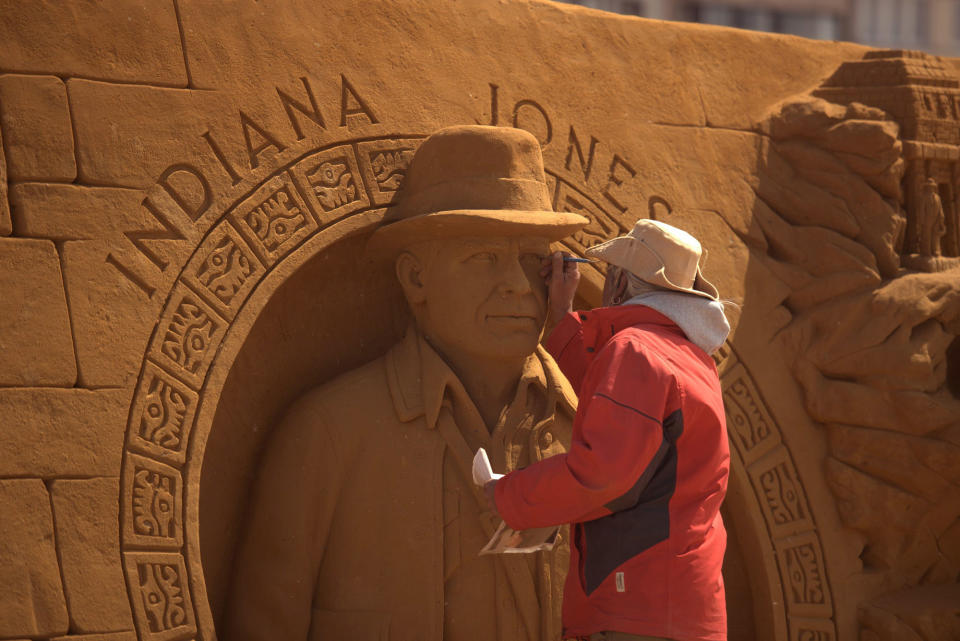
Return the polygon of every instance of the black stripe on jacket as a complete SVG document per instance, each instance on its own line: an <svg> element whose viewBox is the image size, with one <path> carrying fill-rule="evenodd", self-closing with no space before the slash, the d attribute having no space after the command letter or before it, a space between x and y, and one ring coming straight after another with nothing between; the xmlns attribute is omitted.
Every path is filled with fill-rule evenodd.
<svg viewBox="0 0 960 641"><path fill-rule="evenodd" d="M626 493L604 506L615 513L580 525L581 539L577 544L581 554L581 568L585 591L588 596L620 565L669 537L669 502L676 488L677 474L677 441L683 431L683 415L679 408L665 418L662 424L663 441L649 464L633 486Z"/></svg>

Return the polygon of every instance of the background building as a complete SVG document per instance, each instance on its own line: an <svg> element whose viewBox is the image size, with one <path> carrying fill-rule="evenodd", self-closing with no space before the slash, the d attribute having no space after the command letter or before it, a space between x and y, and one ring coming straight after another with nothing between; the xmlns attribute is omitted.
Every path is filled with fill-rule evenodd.
<svg viewBox="0 0 960 641"><path fill-rule="evenodd" d="M879 47L917 49L941 55L960 55L960 1L956 0L564 0L576 4L623 14L652 18L696 22L795 35L823 40L846 40Z"/></svg>

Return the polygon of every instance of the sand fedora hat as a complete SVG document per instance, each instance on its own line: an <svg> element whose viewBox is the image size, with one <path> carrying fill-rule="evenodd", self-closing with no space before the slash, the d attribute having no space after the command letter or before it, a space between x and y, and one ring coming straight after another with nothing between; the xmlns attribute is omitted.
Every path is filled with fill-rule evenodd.
<svg viewBox="0 0 960 641"><path fill-rule="evenodd" d="M456 236L540 236L556 242L589 223L588 219L577 214L552 211L539 144L531 134L520 129L484 126L455 126L438 130L423 142L410 162L397 203L370 239L367 250L374 254L394 254L416 242Z"/></svg>
<svg viewBox="0 0 960 641"><path fill-rule="evenodd" d="M683 230L655 220L641 219L627 235L615 238L585 250L586 254L626 270L648 283L664 288L717 300L719 296L717 288L704 278L700 268L702 248L698 240Z"/></svg>

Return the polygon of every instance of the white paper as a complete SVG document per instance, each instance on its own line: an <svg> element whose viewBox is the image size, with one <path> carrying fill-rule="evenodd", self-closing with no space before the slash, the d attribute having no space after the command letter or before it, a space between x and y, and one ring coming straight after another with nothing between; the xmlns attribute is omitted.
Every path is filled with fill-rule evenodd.
<svg viewBox="0 0 960 641"><path fill-rule="evenodd" d="M490 481L502 478L505 475L499 474L495 474L492 469L488 456L484 448L479 448L477 451L473 460L472 470L473 480L475 484L483 487Z"/></svg>
<svg viewBox="0 0 960 641"><path fill-rule="evenodd" d="M511 528L502 520L490 540L480 551L480 555L506 553L527 553L552 549L556 541L560 526L555 526L518 531ZM472 472L474 483L483 488L489 481L501 479L504 475L494 473L485 450L480 447L473 458Z"/></svg>

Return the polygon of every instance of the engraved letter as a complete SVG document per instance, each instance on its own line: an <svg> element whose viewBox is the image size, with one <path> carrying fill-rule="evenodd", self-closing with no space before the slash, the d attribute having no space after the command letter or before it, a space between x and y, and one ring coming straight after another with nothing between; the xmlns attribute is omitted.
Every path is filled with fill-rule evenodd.
<svg viewBox="0 0 960 641"><path fill-rule="evenodd" d="M532 100L525 99L517 102L514 107L513 114L513 127L525 129L536 135L536 133L525 127L519 127L518 123L521 109L524 107L531 107L541 115L545 124L546 132L544 139L539 140L541 147L545 147L552 141L552 124L547 114L541 105Z"/></svg>
<svg viewBox="0 0 960 641"><path fill-rule="evenodd" d="M276 90L285 111L297 136L297 140L301 140L305 137L297 117L295 111L299 112L317 125L322 129L326 129L325 122L319 109L317 100L305 76L300 78L304 88L308 99L310 103L310 109L306 106L278 88Z"/></svg>
<svg viewBox="0 0 960 641"><path fill-rule="evenodd" d="M499 89L498 85L488 82L490 90L490 98L491 114L489 126L497 126L499 121L498 90ZM475 119L476 124L482 124L479 120Z"/></svg>
<svg viewBox="0 0 960 641"><path fill-rule="evenodd" d="M259 154L269 147L275 147L277 152L281 152L286 148L279 140L253 121L242 111L240 111L240 119L245 141L247 151L250 161L251 168L256 169L259 165ZM264 141L254 148L251 139L250 129L253 129Z"/></svg>
<svg viewBox="0 0 960 641"><path fill-rule="evenodd" d="M341 74L341 103L340 124L341 128L347 126L347 117L354 115L365 115L373 125L379 122L367 104L359 95L353 86L343 74ZM357 107L350 107L349 104L351 95Z"/></svg>
<svg viewBox="0 0 960 641"><path fill-rule="evenodd" d="M208 131L201 135L207 142L216 157L224 169L230 177L233 185L237 185L242 180L240 175L228 161L218 144L213 139L210 135L209 131Z"/></svg>
<svg viewBox="0 0 960 641"><path fill-rule="evenodd" d="M151 240L185 240L185 237L154 204L148 197L142 201L142 205L158 223L162 226L163 230L143 230L123 231L124 235L140 253L162 271L166 269L169 261L151 249L144 241ZM113 254L109 253L105 260L117 269L122 275L147 294L151 298L157 289L129 267L118 260Z"/></svg>
<svg viewBox="0 0 960 641"><path fill-rule="evenodd" d="M195 223L208 208L212 202L212 195L209 183L204 175L196 168L186 164L176 164L167 168L160 176L158 183ZM183 194L170 183L170 177L178 173L184 173L194 177L199 184L202 194L200 203L196 205L191 205Z"/></svg>
<svg viewBox="0 0 960 641"><path fill-rule="evenodd" d="M605 197L621 212L625 212L629 207L623 205L610 193L610 189L615 186L621 186L624 178L617 175L617 170L619 166L627 170L631 177L635 177L637 172L622 158L618 155L614 154L610 167L608 181L602 192Z"/></svg>
<svg viewBox="0 0 960 641"><path fill-rule="evenodd" d="M580 143L575 133L574 127L571 124L569 135L569 145L565 161L565 169L570 171L574 151L576 151L579 162L584 175L584 182L588 182L594 160L596 147L598 140L591 135L590 144L586 160L585 158Z"/></svg>
<svg viewBox="0 0 960 641"><path fill-rule="evenodd" d="M667 215L671 214L673 210L669 203L662 197L654 195L649 198L648 203L648 215L651 220L659 220L657 216L658 209L658 205L665 209Z"/></svg>

